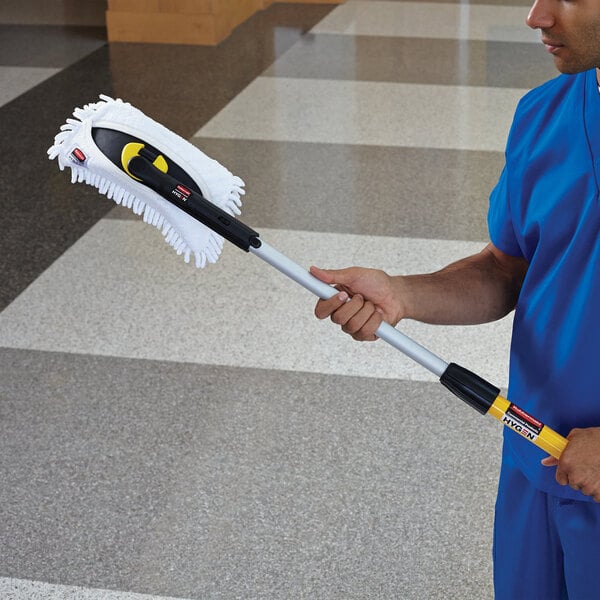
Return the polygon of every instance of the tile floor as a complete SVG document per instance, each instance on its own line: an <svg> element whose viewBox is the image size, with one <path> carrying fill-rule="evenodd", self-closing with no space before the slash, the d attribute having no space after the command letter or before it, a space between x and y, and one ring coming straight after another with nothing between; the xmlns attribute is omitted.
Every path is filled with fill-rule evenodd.
<svg viewBox="0 0 600 600"><path fill-rule="evenodd" d="M74 186L45 156L54 135L71 111L104 93L124 98L204 150L247 181L243 218L268 242L301 264L333 267L359 263L402 273L433 270L485 244L487 197L501 169L505 139L516 101L530 88L555 75L551 61L524 22L528 0L409 2L398 0L348 0L342 5L275 4L253 17L217 48L107 43L103 22L104 1L3 1L0 12L0 201L2 208L0 322L0 598L8 600L321 599L430 599L483 600L491 598L491 531L501 435L498 423L481 417L449 395L429 373L383 343L359 345L312 315L314 298L262 262L229 246L218 263L198 272L175 255L156 231L86 186ZM506 385L510 318L491 325L455 329L403 323L401 329L445 358L464 364L502 387Z"/></svg>

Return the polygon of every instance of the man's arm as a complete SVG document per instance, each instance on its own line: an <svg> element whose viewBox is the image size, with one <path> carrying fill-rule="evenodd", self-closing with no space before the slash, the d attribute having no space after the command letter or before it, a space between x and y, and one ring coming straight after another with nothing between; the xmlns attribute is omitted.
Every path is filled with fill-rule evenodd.
<svg viewBox="0 0 600 600"><path fill-rule="evenodd" d="M462 259L434 273L429 274L402 276L389 276L383 271L354 267L347 269L325 271L312 266L311 273L328 284L335 284L341 291L331 299L319 301L315 309L316 316L321 319L329 317L357 340L374 340L377 328L383 319L394 325L406 318L437 324L477 324L496 320L508 314L515 306L528 265L524 259L507 255L490 243L480 252Z"/></svg>

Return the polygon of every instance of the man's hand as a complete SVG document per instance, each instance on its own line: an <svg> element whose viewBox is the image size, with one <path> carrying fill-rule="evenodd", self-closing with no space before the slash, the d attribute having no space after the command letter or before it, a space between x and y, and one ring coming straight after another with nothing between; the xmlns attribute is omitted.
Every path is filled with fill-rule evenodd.
<svg viewBox="0 0 600 600"><path fill-rule="evenodd" d="M596 502L600 502L600 428L588 428L582 429L574 428L567 437L568 443L559 460L549 456L541 461L544 466L557 466L556 475L557 482L562 485L568 485L572 488L580 491L585 495L593 497Z"/></svg>
<svg viewBox="0 0 600 600"><path fill-rule="evenodd" d="M376 339L375 332L383 320L394 325L399 321L399 309L392 283L392 278L383 271L358 267L354 267L338 270L324 270L311 266L310 271L314 276L328 284L334 284L341 292L327 300L319 300L315 308L315 314L320 320L330 317L333 322L341 326L343 331L351 335L356 341L372 341Z"/></svg>

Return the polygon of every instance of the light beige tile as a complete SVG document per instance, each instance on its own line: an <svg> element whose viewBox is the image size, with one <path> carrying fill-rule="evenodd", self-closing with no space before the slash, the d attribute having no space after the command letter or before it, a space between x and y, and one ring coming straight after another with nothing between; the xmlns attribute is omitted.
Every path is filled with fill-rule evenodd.
<svg viewBox="0 0 600 600"><path fill-rule="evenodd" d="M330 323L317 321L313 315L315 297L257 258L228 245L218 263L200 271L187 264L168 247L155 229L138 221L102 220L73 246L4 311L0 323L0 344L8 347L287 370L430 381L437 378L384 343L357 344ZM435 270L453 260L481 250L481 242L459 242L257 229L264 240L304 267L314 264L328 269L357 264L385 269L393 273L411 273ZM460 363L501 385L506 384L510 318L496 323L474 327L435 327L412 322L403 323L399 329L446 360Z"/></svg>
<svg viewBox="0 0 600 600"><path fill-rule="evenodd" d="M9 102L50 77L57 73L60 69L56 68L22 67L0 66L0 106Z"/></svg>
<svg viewBox="0 0 600 600"><path fill-rule="evenodd" d="M347 2L337 7L311 30L314 33L340 33L350 35L360 35L463 39L516 42L539 42L539 33L532 30L524 23L529 8L522 6L496 6L472 4L459 4L424 2L404 2L374 1L364 2L358 0Z"/></svg>
<svg viewBox="0 0 600 600"><path fill-rule="evenodd" d="M259 77L202 128L197 132L196 136L310 142L503 151L514 111L518 101L526 91L522 89L408 84L376 82Z"/></svg>
<svg viewBox="0 0 600 600"><path fill-rule="evenodd" d="M556 76L557 72L552 59L541 44L476 40L436 39L427 38L329 34L304 37L262 74L274 77L303 78L429 84L522 88L532 88Z"/></svg>
<svg viewBox="0 0 600 600"><path fill-rule="evenodd" d="M6 600L33 600L37 599L44 600L185 600L178 598L152 595L123 591L115 591L103 589L94 589L81 586L62 585L7 577L0 577L0 593Z"/></svg>

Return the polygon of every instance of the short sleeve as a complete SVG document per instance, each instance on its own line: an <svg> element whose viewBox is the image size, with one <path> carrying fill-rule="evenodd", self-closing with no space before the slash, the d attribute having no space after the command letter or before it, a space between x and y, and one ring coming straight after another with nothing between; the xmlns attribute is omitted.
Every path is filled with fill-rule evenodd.
<svg viewBox="0 0 600 600"><path fill-rule="evenodd" d="M491 242L501 251L511 256L522 256L523 254L519 244L515 233L511 211L510 194L509 196L507 168L505 166L501 174L499 181L491 193L490 197L488 213L488 228Z"/></svg>

